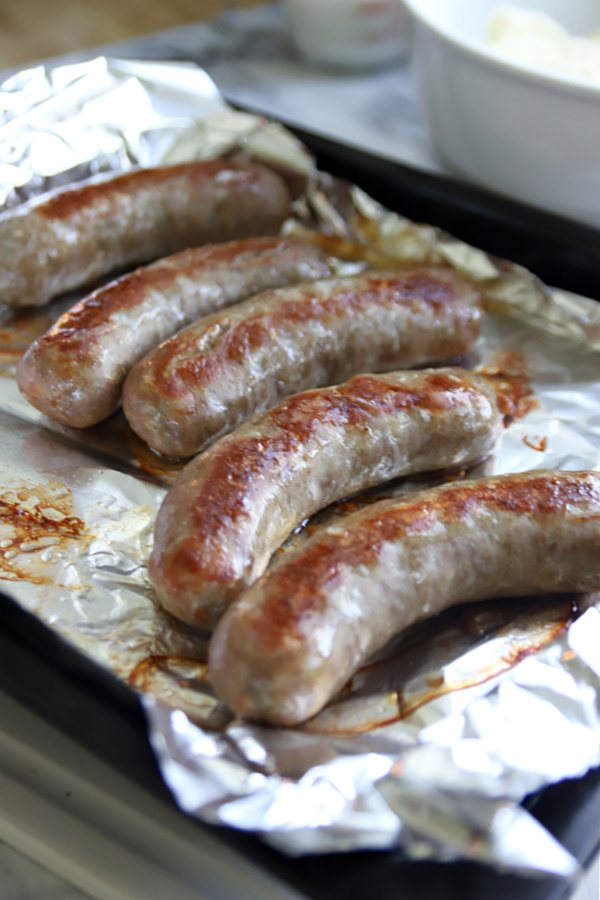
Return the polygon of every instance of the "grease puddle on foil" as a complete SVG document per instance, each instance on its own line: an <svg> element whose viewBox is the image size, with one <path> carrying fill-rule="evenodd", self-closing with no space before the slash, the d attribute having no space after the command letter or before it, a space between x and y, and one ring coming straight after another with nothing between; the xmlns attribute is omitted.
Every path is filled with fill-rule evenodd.
<svg viewBox="0 0 600 900"><path fill-rule="evenodd" d="M71 490L59 482L51 481L47 484L23 485L0 492L0 579L25 581L37 584L51 584L57 581L57 574L53 565L61 562L64 552L73 541L89 543L91 536L86 534L84 521L75 514L75 502Z"/></svg>

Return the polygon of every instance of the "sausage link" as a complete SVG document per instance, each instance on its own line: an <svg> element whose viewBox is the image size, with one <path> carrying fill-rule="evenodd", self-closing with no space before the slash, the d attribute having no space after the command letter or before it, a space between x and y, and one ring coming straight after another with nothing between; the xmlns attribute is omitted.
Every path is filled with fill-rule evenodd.
<svg viewBox="0 0 600 900"><path fill-rule="evenodd" d="M159 343L185 325L216 310L238 302L257 292L302 281L325 277L332 274L323 252L309 243L278 238L256 238L186 250L125 275L87 296L64 314L47 333L33 342L19 362L17 369L17 382L22 393L37 409L64 424L80 428L96 424L119 408L123 380L134 364Z"/></svg>
<svg viewBox="0 0 600 900"><path fill-rule="evenodd" d="M276 173L258 164L233 162L219 159L135 171L107 178L95 179L45 195L0 216L0 302L12 306L43 305L54 296L87 283L114 270L149 262L184 249L208 242L214 243L237 238L276 234L289 213L290 195L283 181Z"/></svg>
<svg viewBox="0 0 600 900"><path fill-rule="evenodd" d="M597 591L600 587L600 473L537 471L448 484L403 500L381 501L345 518L309 539L260 578L224 616L213 637L210 655L211 676L217 693L237 714L283 725L296 725L318 712L342 687L350 676L395 634L420 619L465 601L533 594Z"/></svg>
<svg viewBox="0 0 600 900"><path fill-rule="evenodd" d="M171 457L191 457L256 412L267 409L291 393L344 381L360 372L381 372L455 360L470 350L479 333L481 310L479 293L450 270L427 268L409 271L375 272L359 276L331 279L257 295L231 309L208 316L163 343L132 369L123 387L123 409L131 427L152 449Z"/></svg>
<svg viewBox="0 0 600 900"><path fill-rule="evenodd" d="M493 389L485 378L457 368L357 376L344 385L297 394L253 418L188 464L159 509L149 570L161 604L174 615L190 623L212 628L235 597L264 571L273 553L303 520L334 501L399 476L477 462L493 451L502 430L502 419Z"/></svg>

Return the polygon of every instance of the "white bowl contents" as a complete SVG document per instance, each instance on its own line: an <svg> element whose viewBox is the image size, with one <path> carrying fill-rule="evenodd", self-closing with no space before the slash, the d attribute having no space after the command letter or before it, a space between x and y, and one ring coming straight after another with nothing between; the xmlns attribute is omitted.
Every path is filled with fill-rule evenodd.
<svg viewBox="0 0 600 900"><path fill-rule="evenodd" d="M413 18L412 44L414 69L421 107L434 151L447 171L533 206L600 228L600 85L578 74L568 74L542 63L533 48L517 58L488 45L488 31L501 4L494 0L404 0ZM541 15L555 22L562 40L595 43L593 36L600 31L600 0L520 0L517 5L520 13ZM545 19L544 33L556 34Z"/></svg>
<svg viewBox="0 0 600 900"><path fill-rule="evenodd" d="M403 0L285 0L288 27L293 41L298 51L307 61L340 69L356 69L375 68L389 64L400 57L406 46L405 22L406 18Z"/></svg>
<svg viewBox="0 0 600 900"><path fill-rule="evenodd" d="M538 66L556 73L592 82L600 86L600 34L587 37L570 35L567 30L546 13L524 9L510 5L504 5L497 8L488 21L486 44L489 48L520 62Z"/></svg>

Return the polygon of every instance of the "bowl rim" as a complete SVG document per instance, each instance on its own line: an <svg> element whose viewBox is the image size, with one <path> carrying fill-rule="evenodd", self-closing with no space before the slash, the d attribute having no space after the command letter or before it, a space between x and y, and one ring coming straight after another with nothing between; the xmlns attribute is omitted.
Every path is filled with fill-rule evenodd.
<svg viewBox="0 0 600 900"><path fill-rule="evenodd" d="M582 94L600 99L600 85L578 77L556 73L551 70L529 63L515 60L479 42L451 34L436 23L423 8L422 0L403 0L405 6L410 14L445 42L491 66L504 70L515 76L547 86L558 87L569 93Z"/></svg>

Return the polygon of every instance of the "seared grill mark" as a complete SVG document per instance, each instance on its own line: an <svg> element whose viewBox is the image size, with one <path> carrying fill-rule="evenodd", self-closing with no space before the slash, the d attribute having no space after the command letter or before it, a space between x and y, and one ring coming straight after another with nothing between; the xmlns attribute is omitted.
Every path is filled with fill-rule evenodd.
<svg viewBox="0 0 600 900"><path fill-rule="evenodd" d="M290 195L285 182L272 170L252 162L213 160L149 169L90 180L33 200L17 209L0 215L0 268L2 272L2 301L13 306L38 306L64 291L90 283L99 276L152 261L191 247L239 238L277 234L289 211Z"/></svg>
<svg viewBox="0 0 600 900"><path fill-rule="evenodd" d="M150 272L150 268L140 268L124 276L99 289L80 301L58 319L54 326L38 340L39 345L50 343L55 347L59 345L70 350L72 346L86 340L85 329L95 329L108 322L115 312L137 306L140 300L140 292L150 288L161 290L171 285L177 277L177 272L163 267Z"/></svg>
<svg viewBox="0 0 600 900"><path fill-rule="evenodd" d="M218 442L185 470L166 503L169 536L157 536L151 567L155 575L164 564L171 582L195 578L201 593L203 581L222 586L228 592L239 589L239 580L262 551L268 558L300 520L315 512L320 501L321 507L345 495L424 465L435 468L456 462L456 452L473 461L490 452L499 433L501 418L487 380L459 368L358 376L343 385L293 395ZM344 468L344 479L335 478L328 489L319 484L325 466L335 466L334 457ZM273 533L267 551L260 549L259 533L267 528ZM267 523L274 517L280 523L281 533ZM435 455L428 446L428 439L440 445ZM305 497L294 502L294 484ZM166 513L160 512L160 532Z"/></svg>
<svg viewBox="0 0 600 900"><path fill-rule="evenodd" d="M127 198L143 190L150 190L160 185L184 179L191 180L198 186L208 184L218 176L226 175L228 179L249 186L259 181L253 171L240 171L224 160L211 160L166 167L138 170L121 175L104 182L88 184L63 190L36 205L36 211L45 218L53 220L66 219L87 210L93 205L95 216L110 215L113 211L112 202L121 198Z"/></svg>
<svg viewBox="0 0 600 900"><path fill-rule="evenodd" d="M448 307L464 304L464 297L457 285L422 270L375 275L359 279L358 288L350 288L343 280L336 282L331 292L318 283L314 291L310 285L290 298L280 292L263 296L254 314L249 304L216 319L208 319L204 332L201 325L179 334L176 339L164 343L154 354L151 379L163 396L175 399L183 397L191 390L198 394L233 365L241 365L251 354L275 341L283 341L305 325L320 324L325 330L329 326L339 330L341 323L366 314L370 309L402 307L418 312L428 310L436 314ZM449 351L447 338L439 340L439 359L452 358L467 350L477 336L479 324L472 307L466 309L463 326L464 336L462 345ZM382 351L381 361L383 365L393 361L393 355Z"/></svg>
<svg viewBox="0 0 600 900"><path fill-rule="evenodd" d="M203 484L202 494L194 514L195 535L204 538L214 532L224 521L234 520L245 511L247 488L262 474L272 477L274 470L283 469L317 432L326 432L330 425L338 429L363 426L404 410L447 410L471 402L481 402L482 394L474 386L445 374L436 372L426 376L418 389L389 382L370 376L358 376L345 385L324 391L307 392L294 395L271 410L268 416L269 433L236 437L221 445L218 452L212 454L209 472Z"/></svg>
<svg viewBox="0 0 600 900"><path fill-rule="evenodd" d="M117 279L87 296L62 315L39 343L46 341L54 343L59 339L61 343L70 348L73 343L85 339L85 330L96 328L108 322L116 312L137 307L149 291L164 291L180 278L193 278L210 267L229 262L233 268L240 269L243 264L271 250L275 251L283 245L280 239L249 239L245 241L235 241L186 250L151 265L139 268Z"/></svg>
<svg viewBox="0 0 600 900"><path fill-rule="evenodd" d="M330 265L316 246L292 239L255 238L187 250L124 276L89 295L64 314L47 333L30 345L17 370L17 378L21 392L40 410L66 424L78 427L94 424L114 412L120 401L121 385L127 373L144 354L183 326L207 314L242 300L264 288L284 285L331 275Z"/></svg>
<svg viewBox="0 0 600 900"><path fill-rule="evenodd" d="M302 633L302 622L322 612L327 606L330 594L340 582L345 572L363 567L368 571L378 562L385 547L406 537L437 532L470 518L484 520L497 513L533 517L562 517L579 505L587 519L585 506L592 504L600 509L600 476L593 473L559 473L536 476L528 473L464 483L453 483L407 500L384 500L355 515L347 522L326 530L318 539L304 545L301 556L269 574L269 591L261 605L260 622L255 622L265 646L280 647L282 637Z"/></svg>

